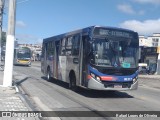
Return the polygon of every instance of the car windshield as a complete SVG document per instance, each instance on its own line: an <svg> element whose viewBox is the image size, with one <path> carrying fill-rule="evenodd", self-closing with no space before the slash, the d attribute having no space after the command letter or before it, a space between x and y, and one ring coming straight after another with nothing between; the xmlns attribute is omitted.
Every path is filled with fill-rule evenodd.
<svg viewBox="0 0 160 120"><path fill-rule="evenodd" d="M93 64L97 66L111 67L128 68L136 68L137 66L137 60L138 54L137 50L138 48L134 45L131 44L131 39L127 39L123 38L124 39L113 40L115 39L97 39L93 42L92 47L92 54L90 58L91 65L92 64Z"/></svg>

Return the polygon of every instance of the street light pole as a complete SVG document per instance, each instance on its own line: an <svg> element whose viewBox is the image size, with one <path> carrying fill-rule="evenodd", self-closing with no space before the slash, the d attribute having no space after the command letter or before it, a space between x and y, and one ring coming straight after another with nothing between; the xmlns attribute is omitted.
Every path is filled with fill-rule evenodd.
<svg viewBox="0 0 160 120"><path fill-rule="evenodd" d="M5 61L4 76L3 81L3 85L4 87L8 87L12 86L12 78L13 64L14 48L15 32L15 26L16 10L16 0L9 0L9 7L8 22L8 28L7 35L6 48Z"/></svg>

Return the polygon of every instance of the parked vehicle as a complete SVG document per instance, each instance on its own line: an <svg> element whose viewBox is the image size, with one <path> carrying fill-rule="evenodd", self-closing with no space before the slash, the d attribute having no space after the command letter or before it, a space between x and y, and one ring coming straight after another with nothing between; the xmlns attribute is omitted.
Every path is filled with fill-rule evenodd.
<svg viewBox="0 0 160 120"><path fill-rule="evenodd" d="M138 64L139 68L139 74L147 74L148 73L147 69L148 71L148 67L147 63L140 63Z"/></svg>

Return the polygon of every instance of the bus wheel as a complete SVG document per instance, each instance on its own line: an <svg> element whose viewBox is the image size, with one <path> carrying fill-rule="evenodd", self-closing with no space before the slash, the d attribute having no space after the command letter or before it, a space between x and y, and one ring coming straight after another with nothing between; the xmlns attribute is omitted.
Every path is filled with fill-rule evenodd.
<svg viewBox="0 0 160 120"><path fill-rule="evenodd" d="M78 87L76 85L76 78L74 74L72 74L71 76L70 74L70 79L69 88L74 91L77 91L78 89Z"/></svg>
<svg viewBox="0 0 160 120"><path fill-rule="evenodd" d="M50 68L48 68L47 71L47 81L51 81L51 75Z"/></svg>

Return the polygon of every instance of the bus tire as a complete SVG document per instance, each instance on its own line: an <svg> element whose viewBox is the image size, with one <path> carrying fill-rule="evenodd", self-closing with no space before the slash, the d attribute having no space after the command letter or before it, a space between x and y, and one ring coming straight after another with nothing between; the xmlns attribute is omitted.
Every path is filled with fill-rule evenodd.
<svg viewBox="0 0 160 120"><path fill-rule="evenodd" d="M47 69L47 81L51 81L52 77L51 79L51 72L49 66Z"/></svg>
<svg viewBox="0 0 160 120"><path fill-rule="evenodd" d="M75 74L70 74L69 79L70 77L69 88L74 91L78 91L78 88L76 84L76 79Z"/></svg>

